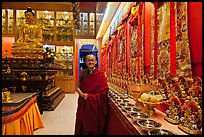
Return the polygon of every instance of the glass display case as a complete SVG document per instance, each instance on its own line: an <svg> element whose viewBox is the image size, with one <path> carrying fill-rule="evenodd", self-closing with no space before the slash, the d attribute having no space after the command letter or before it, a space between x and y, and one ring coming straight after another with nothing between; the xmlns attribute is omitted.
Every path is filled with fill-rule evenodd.
<svg viewBox="0 0 204 137"><path fill-rule="evenodd" d="M93 13L89 13L89 32L92 36L93 35L95 34L95 30L94 32L95 28L95 14Z"/></svg>
<svg viewBox="0 0 204 137"><path fill-rule="evenodd" d="M56 52L55 45L43 45L43 49L45 53L47 48L51 49L51 52L55 53Z"/></svg>
<svg viewBox="0 0 204 137"><path fill-rule="evenodd" d="M14 33L14 11L10 9L8 9L8 33Z"/></svg>
<svg viewBox="0 0 204 137"><path fill-rule="evenodd" d="M5 33L6 31L6 9L2 9L2 33Z"/></svg>
<svg viewBox="0 0 204 137"><path fill-rule="evenodd" d="M99 29L102 18L102 14L97 14L97 16L95 16L95 13L92 13L80 12L80 20L79 25L80 23L79 29L76 29L76 35L79 36L94 36L96 34L96 30L98 30ZM98 23L98 25L95 24Z"/></svg>
<svg viewBox="0 0 204 137"><path fill-rule="evenodd" d="M74 59L73 55L74 57L73 46L56 46L56 57L55 62L61 65L62 65L64 70L62 71L63 75L72 76L73 74L73 66L74 60L72 59Z"/></svg>
<svg viewBox="0 0 204 137"><path fill-rule="evenodd" d="M39 24L42 28L43 41L54 41L54 11L37 11L37 20L38 26Z"/></svg>
<svg viewBox="0 0 204 137"><path fill-rule="evenodd" d="M56 30L57 37L57 41L73 41L73 13L71 12L57 12L56 17L56 24L57 32Z"/></svg>
<svg viewBox="0 0 204 137"><path fill-rule="evenodd" d="M97 34L102 21L103 13L96 13L96 34Z"/></svg>
<svg viewBox="0 0 204 137"><path fill-rule="evenodd" d="M88 13L81 12L80 15L80 26L78 30L77 28L76 35L87 35L88 33Z"/></svg>
<svg viewBox="0 0 204 137"><path fill-rule="evenodd" d="M10 9L2 9L2 33L5 34L14 34L14 10Z"/></svg>

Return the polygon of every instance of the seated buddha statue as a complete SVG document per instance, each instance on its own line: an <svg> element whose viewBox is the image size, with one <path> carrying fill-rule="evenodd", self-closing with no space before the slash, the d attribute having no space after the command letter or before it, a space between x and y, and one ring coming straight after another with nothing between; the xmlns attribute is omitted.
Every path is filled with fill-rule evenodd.
<svg viewBox="0 0 204 137"><path fill-rule="evenodd" d="M189 99L185 101L185 102L182 106L183 113L181 118L181 122L178 127L182 130L190 134L199 134L201 133L202 123L202 111L201 107L197 104L191 96Z"/></svg>
<svg viewBox="0 0 204 137"><path fill-rule="evenodd" d="M166 110L166 115L165 120L166 120L171 123L175 124L179 124L180 123L181 111L181 103L178 97L176 96L174 96L170 98L168 102L169 106L168 110Z"/></svg>
<svg viewBox="0 0 204 137"><path fill-rule="evenodd" d="M42 32L42 28L38 25L35 24L34 19L35 14L34 13L31 8L28 8L24 13L26 21L26 23L21 25L19 32L19 36L18 40L14 43L13 42L12 49L12 53L14 57L18 57L33 58L43 58L43 48L42 39L43 41Z"/></svg>

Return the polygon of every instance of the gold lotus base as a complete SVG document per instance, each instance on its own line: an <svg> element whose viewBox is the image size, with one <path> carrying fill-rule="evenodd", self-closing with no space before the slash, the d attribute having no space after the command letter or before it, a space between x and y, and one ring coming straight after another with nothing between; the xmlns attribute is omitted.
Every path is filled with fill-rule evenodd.
<svg viewBox="0 0 204 137"><path fill-rule="evenodd" d="M178 128L185 132L189 134L193 134L196 135L201 134L201 131L199 129L195 130L190 130L189 128L182 126L184 125L179 124Z"/></svg>
<svg viewBox="0 0 204 137"><path fill-rule="evenodd" d="M30 48L26 49L21 49L15 48L11 50L13 57L20 58L43 58L43 49L39 48L33 48L35 49Z"/></svg>
<svg viewBox="0 0 204 137"><path fill-rule="evenodd" d="M173 124L177 124L176 125L180 124L180 121L174 120L172 118L166 117L164 119L169 122Z"/></svg>

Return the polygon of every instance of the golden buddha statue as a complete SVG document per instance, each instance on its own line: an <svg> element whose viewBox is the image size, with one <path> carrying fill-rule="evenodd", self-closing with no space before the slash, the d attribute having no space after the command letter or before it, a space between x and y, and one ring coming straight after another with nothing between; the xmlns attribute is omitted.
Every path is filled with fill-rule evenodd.
<svg viewBox="0 0 204 137"><path fill-rule="evenodd" d="M198 104L198 103L194 101L193 97L190 97L189 99L185 101L182 107L183 107L182 110L183 110L183 114L180 120L181 120L181 122L178 127L182 130L188 133L189 134L201 134L202 120L202 110L201 108Z"/></svg>
<svg viewBox="0 0 204 137"><path fill-rule="evenodd" d="M23 13L25 14L26 22L25 24L21 25L19 33L19 37L17 41L12 45L12 53L14 57L18 57L33 58L43 58L43 48L42 39L43 41L42 32L42 28L34 23L34 17L35 15L31 8L29 8Z"/></svg>
<svg viewBox="0 0 204 137"><path fill-rule="evenodd" d="M166 120L171 123L174 124L178 124L180 123L181 111L181 103L178 97L176 96L174 96L170 98L168 102L169 106L169 108L170 109L166 110L166 115L165 120Z"/></svg>

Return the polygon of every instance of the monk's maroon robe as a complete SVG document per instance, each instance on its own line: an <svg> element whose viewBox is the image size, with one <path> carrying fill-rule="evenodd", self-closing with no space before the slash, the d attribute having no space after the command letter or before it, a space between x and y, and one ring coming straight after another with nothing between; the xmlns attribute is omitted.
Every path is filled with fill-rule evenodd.
<svg viewBox="0 0 204 137"><path fill-rule="evenodd" d="M83 98L79 96L78 101L78 106L76 115L75 132L76 135L81 134L85 135L90 134L96 135L105 134L105 129L107 113L108 103L108 93L109 89L107 84L107 80L103 72L97 69L90 74L89 74L88 70L84 70L87 72L81 72L80 77L80 86L79 86L83 93L88 93L86 100Z"/></svg>

